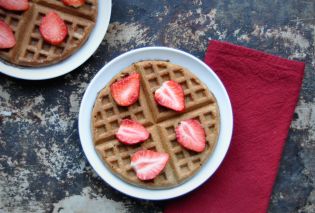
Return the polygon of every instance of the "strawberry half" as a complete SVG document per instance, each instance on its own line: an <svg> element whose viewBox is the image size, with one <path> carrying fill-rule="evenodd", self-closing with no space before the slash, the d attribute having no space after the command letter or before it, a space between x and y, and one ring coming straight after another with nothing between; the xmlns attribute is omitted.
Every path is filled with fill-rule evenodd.
<svg viewBox="0 0 315 213"><path fill-rule="evenodd" d="M204 151L206 143L206 139L205 132L203 128L198 120L190 119L182 121L181 121L179 126L176 127L176 134L177 140L181 145L187 149L192 150L196 152L200 152Z"/></svg>
<svg viewBox="0 0 315 213"><path fill-rule="evenodd" d="M53 45L57 45L62 43L65 39L68 33L67 25L66 25L64 21L57 13L53 12L49 12L46 16L42 18L40 25L40 32L43 37L45 41Z"/></svg>
<svg viewBox="0 0 315 213"><path fill-rule="evenodd" d="M119 128L116 134L116 138L120 141L125 144L135 144L141 142L143 142L148 139L150 134L149 133L141 124L135 121L129 119L126 119L122 120Z"/></svg>
<svg viewBox="0 0 315 213"><path fill-rule="evenodd" d="M156 90L154 95L156 102L162 106L169 108L176 111L181 112L185 111L185 105L184 92L180 84L172 80L171 80L164 82L160 88Z"/></svg>
<svg viewBox="0 0 315 213"><path fill-rule="evenodd" d="M140 92L140 75L137 73L133 73L121 79L112 84L110 87L111 94L117 104L121 106L129 106L133 104L138 100Z"/></svg>
<svg viewBox="0 0 315 213"><path fill-rule="evenodd" d="M65 5L69 6L78 7L83 6L81 5L85 4L85 0L62 0L64 4Z"/></svg>
<svg viewBox="0 0 315 213"><path fill-rule="evenodd" d="M151 180L158 176L165 167L167 162L170 156L166 153L155 152L150 150L140 150L133 155L131 159L131 167L136 171L137 177L141 180Z"/></svg>
<svg viewBox="0 0 315 213"><path fill-rule="evenodd" d="M12 30L9 25L8 25L4 22L0 20L0 49L12 48L16 44L16 40Z"/></svg>
<svg viewBox="0 0 315 213"><path fill-rule="evenodd" d="M0 7L1 7L7 10L16 11L23 11L28 10L29 7L28 0L0 0Z"/></svg>

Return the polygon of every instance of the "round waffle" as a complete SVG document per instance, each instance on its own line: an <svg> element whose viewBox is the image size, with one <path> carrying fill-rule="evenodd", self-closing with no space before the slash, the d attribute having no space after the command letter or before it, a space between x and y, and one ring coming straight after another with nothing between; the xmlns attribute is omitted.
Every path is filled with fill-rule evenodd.
<svg viewBox="0 0 315 213"><path fill-rule="evenodd" d="M147 188L157 189L174 187L191 177L194 173L198 171L204 162L208 159L215 147L218 138L220 122L218 105L214 96L204 84L194 75L188 70L180 66L164 61L142 61L134 64L126 68L113 78L105 88L100 91L93 108L92 117L92 131L95 148L107 167L116 175L129 183ZM162 173L157 176L153 181L142 181L137 178L135 172L130 165L131 156L140 149L144 149L161 152L165 152L170 155L170 159ZM176 140L175 129L180 121L191 118L199 120L206 132L206 147L205 151L198 153L187 150L180 145ZM128 107L122 107L117 105L113 99L110 92L110 85L115 81L132 72L137 72L141 75L140 92L139 100L134 104ZM171 79L179 83L184 89L186 110L184 113L179 113L160 106L154 101L154 91L161 86L163 82ZM121 120L127 118L138 121L150 132L150 138L143 143L135 145L127 145L123 144L116 139L115 134L119 127Z"/></svg>
<svg viewBox="0 0 315 213"><path fill-rule="evenodd" d="M89 36L95 24L97 15L97 0L86 0L86 3L82 6L78 8L70 7L63 4L61 0L31 0L29 4L30 8L26 11L20 12L8 11L0 8L0 19L4 20L12 29L16 37L17 43L14 48L0 50L0 58L1 58L13 64L24 66L30 66L34 67L45 66L57 63L71 55L82 46ZM51 11L57 12L67 25L68 29L68 35L65 41L61 44L57 46L52 45L44 41L39 31L39 27L42 17Z"/></svg>

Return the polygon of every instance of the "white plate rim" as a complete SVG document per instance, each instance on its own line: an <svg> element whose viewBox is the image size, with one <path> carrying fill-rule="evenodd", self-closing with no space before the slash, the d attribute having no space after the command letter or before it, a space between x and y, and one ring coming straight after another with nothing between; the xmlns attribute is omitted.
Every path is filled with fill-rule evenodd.
<svg viewBox="0 0 315 213"><path fill-rule="evenodd" d="M174 198L185 194L193 190L198 187L211 177L221 164L228 150L231 140L233 128L233 116L231 103L227 92L223 84L216 74L203 62L197 58L183 51L166 47L144 47L127 52L117 57L104 66L94 77L88 86L81 102L78 120L80 141L84 152L90 164L99 176L108 184L117 190L127 195L137 198L149 200L164 200ZM127 183L110 172L98 156L94 148L91 133L91 121L90 123L92 109L99 90L96 91L93 85L97 85L104 74L106 73L108 81L123 68L114 72L108 72L108 69L124 60L134 60L131 58L142 57L150 57L146 59L159 59L166 60L167 57L172 63L172 54L182 57L192 61L205 69L212 78L214 78L219 87L220 93L211 89L218 101L220 113L221 125L217 146L208 160L194 176L184 183L173 188L167 189L147 189L135 186ZM157 51L163 52L164 58L151 58L149 55ZM108 82L102 81L103 88ZM185 67L184 63L180 64ZM195 72L193 73L200 78Z"/></svg>
<svg viewBox="0 0 315 213"><path fill-rule="evenodd" d="M16 78L20 79L29 80L45 80L55 78L63 75L68 73L72 71L81 65L90 58L97 49L101 43L107 31L108 26L110 21L112 6L112 0L98 0L98 14L96 24L89 37L79 50L78 50L69 57L59 63L43 67L34 68L28 67L23 67L11 65L8 63L0 61L0 73Z"/></svg>

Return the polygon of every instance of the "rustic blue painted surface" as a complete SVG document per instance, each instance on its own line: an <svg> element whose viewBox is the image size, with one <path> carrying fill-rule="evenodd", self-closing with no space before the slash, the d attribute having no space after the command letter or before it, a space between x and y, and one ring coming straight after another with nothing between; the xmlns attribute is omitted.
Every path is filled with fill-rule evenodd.
<svg viewBox="0 0 315 213"><path fill-rule="evenodd" d="M87 162L79 143L77 120L80 101L89 82L102 66L118 55L132 49L145 46L162 45L182 49L203 59L208 38L223 40L253 48L284 57L306 62L306 71L299 102L286 144L279 172L270 202L269 212L315 212L315 71L315 2L311 0L288 0L284 1L262 0L155 0L148 1L133 0L113 0L113 13L108 33L96 53L85 63L70 74L56 79L39 82L22 81L0 75L0 212L71 212L76 210L98 212L162 212L164 202L141 201L123 195L110 187L99 178Z"/></svg>

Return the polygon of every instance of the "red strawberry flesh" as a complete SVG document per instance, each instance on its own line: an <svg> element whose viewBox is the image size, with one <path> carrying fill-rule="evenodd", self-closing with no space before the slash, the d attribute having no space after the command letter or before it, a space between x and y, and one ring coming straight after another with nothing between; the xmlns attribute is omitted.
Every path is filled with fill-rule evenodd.
<svg viewBox="0 0 315 213"><path fill-rule="evenodd" d="M85 5L85 0L62 0L64 4L68 6L79 7L83 5L84 3Z"/></svg>
<svg viewBox="0 0 315 213"><path fill-rule="evenodd" d="M1 7L7 10L16 11L24 11L28 10L29 7L28 0L0 0L0 7Z"/></svg>
<svg viewBox="0 0 315 213"><path fill-rule="evenodd" d="M133 104L138 100L140 92L140 75L137 73L133 73L121 79L112 84L110 87L111 94L117 104L121 106L129 106Z"/></svg>
<svg viewBox="0 0 315 213"><path fill-rule="evenodd" d="M149 150L140 150L133 155L131 159L131 167L136 171L137 177L141 180L151 180L153 179L160 174L165 167L167 162L168 162L169 157L168 153L156 152Z"/></svg>
<svg viewBox="0 0 315 213"><path fill-rule="evenodd" d="M206 143L206 139L205 132L199 121L194 119L189 119L180 122L179 126L176 127L176 134L177 140L181 145L187 149L197 152L201 152L204 151Z"/></svg>
<svg viewBox="0 0 315 213"><path fill-rule="evenodd" d="M136 144L140 142L143 142L148 139L150 135L148 131L139 123L135 121L128 119L123 119L121 123L119 128L116 134L116 138L123 143L128 144Z"/></svg>
<svg viewBox="0 0 315 213"><path fill-rule="evenodd" d="M160 88L156 90L154 95L156 102L160 105L171 109L175 111L181 112L185 111L185 105L184 92L180 84L172 80L171 80L164 82Z"/></svg>
<svg viewBox="0 0 315 213"><path fill-rule="evenodd" d="M0 20L0 49L4 49L11 48L16 45L16 40L12 30L9 25L8 25L4 22Z"/></svg>
<svg viewBox="0 0 315 213"><path fill-rule="evenodd" d="M49 12L46 16L42 18L40 26L40 32L46 42L47 42L54 45L58 45L62 43L65 39L68 33L67 25L65 23L57 13L53 12Z"/></svg>

